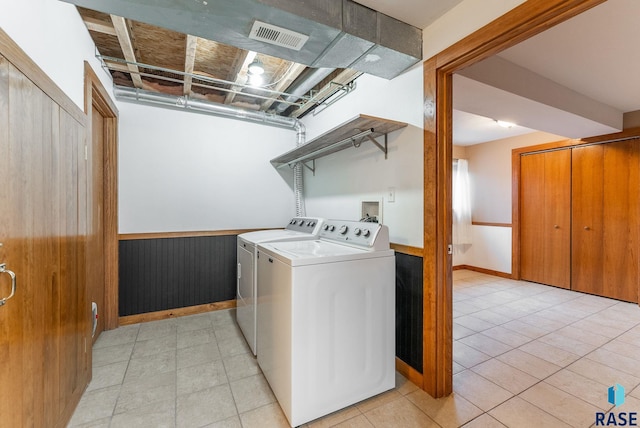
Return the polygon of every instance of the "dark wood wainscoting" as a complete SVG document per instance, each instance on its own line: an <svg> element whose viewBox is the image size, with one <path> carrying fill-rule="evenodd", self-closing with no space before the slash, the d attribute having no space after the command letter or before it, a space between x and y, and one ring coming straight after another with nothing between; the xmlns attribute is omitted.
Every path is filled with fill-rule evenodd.
<svg viewBox="0 0 640 428"><path fill-rule="evenodd" d="M423 260L421 256L400 253L396 248L396 357L421 374L423 369Z"/></svg>
<svg viewBox="0 0 640 428"><path fill-rule="evenodd" d="M236 299L236 234L217 236L175 237L119 240L119 317L208 304Z"/></svg>

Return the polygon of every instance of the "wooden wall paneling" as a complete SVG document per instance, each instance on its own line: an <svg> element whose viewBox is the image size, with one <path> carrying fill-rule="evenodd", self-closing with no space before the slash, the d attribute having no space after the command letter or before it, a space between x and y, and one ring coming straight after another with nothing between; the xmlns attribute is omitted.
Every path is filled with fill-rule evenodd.
<svg viewBox="0 0 640 428"><path fill-rule="evenodd" d="M603 276L602 267L603 249L602 245L603 233L603 168L604 144L572 148L572 281L572 289L595 294L602 294L602 284Z"/></svg>
<svg viewBox="0 0 640 428"><path fill-rule="evenodd" d="M84 275L84 241L81 235L81 216L86 216L86 208L80 205L79 195L82 191L80 185L79 146L83 143L73 120L64 110L60 113L60 139L63 149L60 154L61 178L61 203L64 205L61 212L62 227L61 258L61 273L59 285L60 291L60 310L62 330L59 359L61 378L59 393L63 404L63 413L67 411L66 406L73 403L72 397L83 390L86 384L80 375L85 365L83 355L86 336L86 322L89 318L88 302L83 301L84 291L78 284L83 284L86 289L86 279Z"/></svg>
<svg viewBox="0 0 640 428"><path fill-rule="evenodd" d="M78 192L78 142L84 138L84 115L0 29L0 53L9 55L10 60L0 59L0 178L2 182L2 203L0 207L0 237L3 243L1 261L16 273L18 286L15 297L0 309L0 353L2 357L3 377L0 383L0 413L3 426L40 426L65 427L88 381L88 368L83 363L86 316L82 313L85 281L83 277L84 261L78 247L82 239L82 196ZM0 288L4 290L7 275L2 275Z"/></svg>
<svg viewBox="0 0 640 428"><path fill-rule="evenodd" d="M544 205L545 199L545 153L520 156L520 204L521 208L520 219L520 271L522 279L535 282L544 283L544 241L540 235L544 233L545 227Z"/></svg>
<svg viewBox="0 0 640 428"><path fill-rule="evenodd" d="M21 411L23 400L22 394L15 394L15 391L20 391L21 373L20 367L22 351L18 337L22 335L21 323L16 322L21 318L22 306L15 303L23 297L17 296L0 309L0 360L2 364L15 369L4 371L0 386L0 414L5 422L12 426L22 426L22 416ZM7 263L7 269L16 269L14 262L15 258L9 256L10 252L6 249L13 247L11 240L12 214L9 204L11 200L10 149L9 130L9 76L10 64L4 57L0 55L0 184L0 198L3 202L0 206L0 242L4 245L0 246L0 263ZM0 292L3 297L10 293L10 282L6 274L0 277Z"/></svg>
<svg viewBox="0 0 640 428"><path fill-rule="evenodd" d="M36 86L11 65L10 72L10 153L11 193L9 202L12 213L11 230L16 240L7 249L11 259L16 258L10 265L20 280L21 298L10 303L22 306L21 319L13 327L22 329L19 346L23 352L21 367L22 385L16 385L16 390L22 392L23 400L23 426L42 426L44 422L43 414L44 400L40 392L44 365L42 349L44 342L43 326L38 318L44 308L38 290L40 284L39 271L33 268L44 262L35 250L34 218L37 214L34 204L38 194L42 194L42 181L38 179L39 156L40 147L35 147L42 136L38 121L42 99Z"/></svg>
<svg viewBox="0 0 640 428"><path fill-rule="evenodd" d="M571 150L558 150L544 153L544 160L545 166L544 170L545 180L544 205L544 232L541 236L544 243L544 263L541 267L544 272L545 283L563 288L569 289L571 277Z"/></svg>
<svg viewBox="0 0 640 428"><path fill-rule="evenodd" d="M605 144L603 156L603 239L602 243L603 251L603 269L602 295L631 302L638 302L639 276L638 262L639 236L638 228L640 223L639 206L640 184L639 139Z"/></svg>
<svg viewBox="0 0 640 428"><path fill-rule="evenodd" d="M44 380L45 412L45 421L47 426L55 426L60 414L63 403L58 390L60 383L60 369L58 361L61 350L58 338L63 335L60 311L61 304L60 281L60 249L61 245L60 210L60 190L61 170L59 164L61 142L60 141L60 108L52 102L51 116L51 144L48 151L49 155L45 175L48 179L48 188L49 202L47 219L48 229L46 238L50 253L49 258L51 266L47 280L43 287L47 292L50 303L46 308L45 317L45 323L48 327L45 339L45 345L44 360L57 363L48 364Z"/></svg>

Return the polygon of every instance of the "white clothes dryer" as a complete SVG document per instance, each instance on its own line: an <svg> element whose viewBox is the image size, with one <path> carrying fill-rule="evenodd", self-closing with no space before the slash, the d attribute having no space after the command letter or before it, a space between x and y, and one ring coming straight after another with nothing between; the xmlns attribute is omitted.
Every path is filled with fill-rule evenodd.
<svg viewBox="0 0 640 428"><path fill-rule="evenodd" d="M316 240L265 243L258 246L258 363L291 425L298 426L393 388L395 384L395 255L389 247L388 227L374 223L328 220Z"/></svg>
<svg viewBox="0 0 640 428"><path fill-rule="evenodd" d="M249 232L238 235L237 244L237 295L236 320L253 354L257 354L256 337L256 315L257 273L256 258L257 244L268 242L313 239L318 236L325 219L314 217L294 217L284 229Z"/></svg>

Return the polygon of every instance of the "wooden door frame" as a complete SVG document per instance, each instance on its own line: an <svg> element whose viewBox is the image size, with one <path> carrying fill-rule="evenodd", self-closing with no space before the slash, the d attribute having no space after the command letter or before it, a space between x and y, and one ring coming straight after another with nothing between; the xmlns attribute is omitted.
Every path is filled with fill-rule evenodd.
<svg viewBox="0 0 640 428"><path fill-rule="evenodd" d="M85 101L84 110L87 117L87 142L92 140L92 113L95 108L104 118L104 146L103 155L104 179L103 190L104 200L102 217L104 221L104 241L105 307L103 313L104 329L109 330L118 327L118 212L117 197L118 193L117 174L118 122L118 111L114 103L89 63L85 61L84 65L85 83Z"/></svg>
<svg viewBox="0 0 640 428"><path fill-rule="evenodd" d="M423 320L423 389L435 398L450 395L453 389L452 358L452 261L447 248L451 241L452 117L452 86L454 73L504 50L577 15L605 1L601 0L540 0L525 2L448 48L423 63L424 83L424 233L423 278L424 297Z"/></svg>

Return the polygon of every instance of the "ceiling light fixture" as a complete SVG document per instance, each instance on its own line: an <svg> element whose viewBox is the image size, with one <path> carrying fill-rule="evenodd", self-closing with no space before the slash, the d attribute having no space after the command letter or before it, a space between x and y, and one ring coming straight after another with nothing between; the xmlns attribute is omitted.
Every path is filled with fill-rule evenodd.
<svg viewBox="0 0 640 428"><path fill-rule="evenodd" d="M257 87L261 86L264 82L264 77L260 74L255 74L249 73L248 78L248 84L251 86Z"/></svg>
<svg viewBox="0 0 640 428"><path fill-rule="evenodd" d="M496 120L496 122L500 127L507 128L511 128L515 126L515 124L510 122L500 120Z"/></svg>
<svg viewBox="0 0 640 428"><path fill-rule="evenodd" d="M255 60L249 64L248 67L248 73L251 75L260 75L264 73L264 67L262 63L258 60Z"/></svg>

